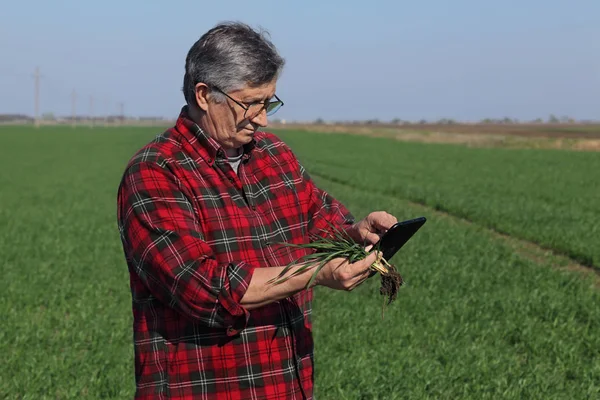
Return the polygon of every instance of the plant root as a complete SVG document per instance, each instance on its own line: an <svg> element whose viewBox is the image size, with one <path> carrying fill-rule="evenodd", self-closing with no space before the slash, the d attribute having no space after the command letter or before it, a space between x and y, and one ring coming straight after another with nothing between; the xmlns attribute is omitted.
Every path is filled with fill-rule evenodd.
<svg viewBox="0 0 600 400"><path fill-rule="evenodd" d="M380 294L388 297L387 305L391 304L397 297L397 293L404 282L402 277L397 271L396 267L380 256L372 265L372 269L380 273L381 277L381 281Z"/></svg>
<svg viewBox="0 0 600 400"><path fill-rule="evenodd" d="M381 274L381 281L380 294L388 297L387 305L391 304L397 297L398 292L400 288L404 283L403 279L394 266L390 264L388 268L388 274Z"/></svg>

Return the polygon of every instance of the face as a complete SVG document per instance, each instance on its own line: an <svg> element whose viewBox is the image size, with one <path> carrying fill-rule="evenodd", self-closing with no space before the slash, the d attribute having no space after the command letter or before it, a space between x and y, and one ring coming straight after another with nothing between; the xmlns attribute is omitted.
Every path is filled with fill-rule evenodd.
<svg viewBox="0 0 600 400"><path fill-rule="evenodd" d="M205 112L202 123L203 127L225 150L235 150L250 142L258 128L267 126L267 117L266 112L263 108L259 113L252 112L252 108L247 112L243 107L235 102L243 103L246 107L251 103L268 101L275 95L276 87L276 81L265 85L257 87L247 87L243 89L226 93L231 99L225 96L225 101L217 104L212 98L213 94L204 83L199 83L196 87L196 98L198 106Z"/></svg>

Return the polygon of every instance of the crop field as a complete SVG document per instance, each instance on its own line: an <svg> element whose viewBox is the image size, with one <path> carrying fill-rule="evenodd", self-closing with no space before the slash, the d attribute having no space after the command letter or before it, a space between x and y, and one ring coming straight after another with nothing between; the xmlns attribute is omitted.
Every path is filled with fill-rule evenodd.
<svg viewBox="0 0 600 400"><path fill-rule="evenodd" d="M288 141L314 174L361 190L374 192L408 200L467 219L500 232L531 241L565 254L586 265L600 267L600 152L570 152L558 150L506 149L471 149L460 146L412 143L398 143L384 139L359 136L322 135L306 132L286 132Z"/></svg>
<svg viewBox="0 0 600 400"><path fill-rule="evenodd" d="M453 133L472 135L477 135L481 134L511 136L553 138L581 138L596 139L600 138L600 124L596 123L579 124L575 123L540 124L512 123L479 123L471 124L461 123L443 124L429 123L417 124L413 123L393 124L389 123L353 124L305 124L276 124L279 129L283 127L297 129L312 129L324 132L335 130L355 131L362 128L369 128L373 131L381 130L412 131Z"/></svg>
<svg viewBox="0 0 600 400"><path fill-rule="evenodd" d="M426 215L428 222L392 260L408 283L383 314L378 280L372 279L349 294L317 287L314 313L316 397L325 399L600 399L600 192L600 153L562 150L471 148L458 145L413 143L364 136L281 130L279 135L291 146L316 182L346 204L359 219L372 210L387 210L402 220ZM2 268L0 351L4 357L0 378L0 399L131 398L134 387L129 280L116 225L116 190L123 167L133 152L160 132L162 128L8 127L0 127L0 188L0 264Z"/></svg>

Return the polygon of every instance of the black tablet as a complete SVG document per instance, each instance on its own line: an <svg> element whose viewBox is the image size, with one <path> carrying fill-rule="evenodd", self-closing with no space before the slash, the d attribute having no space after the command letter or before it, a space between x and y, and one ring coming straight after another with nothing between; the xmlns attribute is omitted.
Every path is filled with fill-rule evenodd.
<svg viewBox="0 0 600 400"><path fill-rule="evenodd" d="M381 239L376 243L371 251L378 250L382 252L385 260L389 261L395 254L423 225L426 221L426 217L420 217L414 219L398 222L385 232Z"/></svg>

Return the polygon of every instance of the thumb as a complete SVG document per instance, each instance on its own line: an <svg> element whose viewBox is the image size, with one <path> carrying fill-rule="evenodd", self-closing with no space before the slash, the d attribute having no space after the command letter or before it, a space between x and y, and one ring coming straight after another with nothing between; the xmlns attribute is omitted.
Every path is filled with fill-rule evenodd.
<svg viewBox="0 0 600 400"><path fill-rule="evenodd" d="M364 258L360 260L355 262L351 267L352 272L351 272L353 276L358 276L364 274L377 259L377 252L371 252Z"/></svg>
<svg viewBox="0 0 600 400"><path fill-rule="evenodd" d="M370 253L369 254L369 255L363 259L363 263L366 268L370 267L377 259L377 256L379 252L375 251L374 251Z"/></svg>
<svg viewBox="0 0 600 400"><path fill-rule="evenodd" d="M366 234L365 239L367 243L373 244L377 243L380 239L380 237L379 235L375 233L370 232Z"/></svg>

